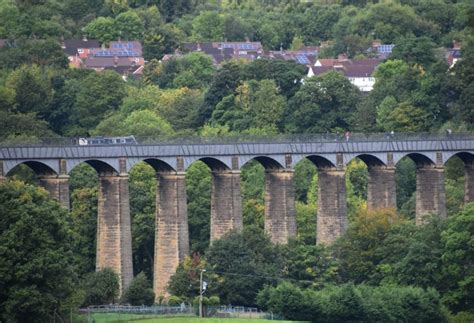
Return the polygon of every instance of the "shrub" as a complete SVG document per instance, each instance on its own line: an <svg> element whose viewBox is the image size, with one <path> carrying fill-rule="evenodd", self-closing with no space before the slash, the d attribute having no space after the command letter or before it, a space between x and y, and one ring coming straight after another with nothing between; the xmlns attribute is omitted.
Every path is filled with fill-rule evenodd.
<svg viewBox="0 0 474 323"><path fill-rule="evenodd" d="M155 299L155 295L151 287L151 285L146 277L145 273L141 272L133 279L129 286L126 290L123 296L123 301L132 305L153 305Z"/></svg>
<svg viewBox="0 0 474 323"><path fill-rule="evenodd" d="M117 297L119 293L119 277L111 268L105 268L101 270L90 274L86 277L85 285L86 295L85 306L92 305L96 305L109 304L114 302Z"/></svg>
<svg viewBox="0 0 474 323"><path fill-rule="evenodd" d="M286 319L297 320L310 320L314 322L439 322L447 321L445 311L441 303L439 294L433 289L424 289L415 287L385 286L376 287L349 284L327 287L319 291L309 290L302 290L290 283L283 283L276 287L267 287L259 293L257 300L259 305L277 314L283 315Z"/></svg>

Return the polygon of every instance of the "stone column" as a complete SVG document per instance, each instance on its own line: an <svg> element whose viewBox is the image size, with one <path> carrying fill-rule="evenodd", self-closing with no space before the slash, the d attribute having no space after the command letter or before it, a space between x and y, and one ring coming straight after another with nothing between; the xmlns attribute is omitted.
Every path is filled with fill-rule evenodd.
<svg viewBox="0 0 474 323"><path fill-rule="evenodd" d="M243 225L241 200L240 183L240 171L232 170L226 170L224 171L213 171L212 176L211 214L211 219L210 238L211 242L220 238L231 230L242 231Z"/></svg>
<svg viewBox="0 0 474 323"><path fill-rule="evenodd" d="M129 205L128 174L120 174L122 175L101 176L99 178L98 216L97 225L97 244L96 269L99 270L107 267L112 269L120 276L120 295L128 287L133 277L130 210Z"/></svg>
<svg viewBox="0 0 474 323"><path fill-rule="evenodd" d="M346 195L345 172L346 171L334 168L324 168L319 169L318 178L319 189L318 190L317 236L316 240L317 244L329 244L333 242L345 232L347 228L347 208Z"/></svg>
<svg viewBox="0 0 474 323"><path fill-rule="evenodd" d="M58 175L60 176L53 175L50 176L39 176L39 184L49 192L50 197L58 201L62 207L68 210L70 209L69 186L69 175Z"/></svg>
<svg viewBox="0 0 474 323"><path fill-rule="evenodd" d="M3 161L0 161L0 184L6 181L6 177L4 172L4 168Z"/></svg>
<svg viewBox="0 0 474 323"><path fill-rule="evenodd" d="M185 172L157 172L156 212L155 237L154 267L153 284L156 299L158 300L160 296L169 296L167 289L168 284L171 277L175 272L181 260L189 254L189 242L185 177Z"/></svg>
<svg viewBox="0 0 474 323"><path fill-rule="evenodd" d="M284 244L288 242L288 239L296 236L295 202L294 181L293 183L294 169L284 169L270 170L265 171L265 232L269 234L272 242L278 244Z"/></svg>
<svg viewBox="0 0 474 323"><path fill-rule="evenodd" d="M369 210L381 209L386 208L396 209L396 195L395 172L395 167L379 166L369 166L368 169L369 174L368 187L368 192L367 205Z"/></svg>
<svg viewBox="0 0 474 323"><path fill-rule="evenodd" d="M417 167L416 180L416 224L423 224L425 216L432 214L437 214L442 217L446 217L446 203L444 183L444 170L442 166L425 165Z"/></svg>
<svg viewBox="0 0 474 323"><path fill-rule="evenodd" d="M467 203L474 202L474 161L467 161L465 164L465 189L464 202Z"/></svg>

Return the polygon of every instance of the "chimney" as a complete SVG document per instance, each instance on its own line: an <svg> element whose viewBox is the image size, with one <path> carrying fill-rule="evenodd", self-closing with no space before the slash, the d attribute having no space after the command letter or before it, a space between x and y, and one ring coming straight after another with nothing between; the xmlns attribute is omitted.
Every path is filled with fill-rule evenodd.
<svg viewBox="0 0 474 323"><path fill-rule="evenodd" d="M197 51L201 51L201 48L200 43L197 43Z"/></svg>
<svg viewBox="0 0 474 323"><path fill-rule="evenodd" d="M114 57L114 67L117 67L118 65L118 57L116 54Z"/></svg>

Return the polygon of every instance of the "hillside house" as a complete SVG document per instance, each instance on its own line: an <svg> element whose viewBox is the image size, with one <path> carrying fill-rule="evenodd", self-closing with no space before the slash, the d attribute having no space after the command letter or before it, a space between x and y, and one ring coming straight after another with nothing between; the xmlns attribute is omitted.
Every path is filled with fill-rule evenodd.
<svg viewBox="0 0 474 323"><path fill-rule="evenodd" d="M307 76L310 77L324 74L330 71L337 71L341 73L354 85L358 87L361 92L370 92L373 88L375 81L374 73L377 67L381 62L382 60L374 59L353 60L341 57L337 59L318 59L314 65L309 68Z"/></svg>
<svg viewBox="0 0 474 323"><path fill-rule="evenodd" d="M225 61L232 59L243 59L252 61L263 56L263 49L260 42L252 42L248 41L242 42L223 42L210 42L190 43L186 43L182 46L186 52L201 52L207 54L212 58L214 65L218 66Z"/></svg>
<svg viewBox="0 0 474 323"><path fill-rule="evenodd" d="M96 40L65 40L63 44L63 50L67 55L71 66L77 68L84 68L93 69L97 71L109 70L113 70L120 74L126 81L127 77L140 78L142 75L145 62L142 53L142 46L140 42L136 41L113 41L109 43L109 47L102 45Z"/></svg>

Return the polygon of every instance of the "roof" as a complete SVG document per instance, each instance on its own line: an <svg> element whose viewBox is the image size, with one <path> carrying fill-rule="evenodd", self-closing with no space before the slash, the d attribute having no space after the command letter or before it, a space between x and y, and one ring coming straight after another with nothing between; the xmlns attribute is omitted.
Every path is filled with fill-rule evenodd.
<svg viewBox="0 0 474 323"><path fill-rule="evenodd" d="M328 72L333 70L333 67L331 66L311 66L311 69L314 75L320 75Z"/></svg>
<svg viewBox="0 0 474 323"><path fill-rule="evenodd" d="M75 39L71 39L69 40L64 40L64 52L69 56L73 56L77 54L77 50L80 48L100 48L100 44L98 40L89 40Z"/></svg>
<svg viewBox="0 0 474 323"><path fill-rule="evenodd" d="M322 65L320 66L331 66L335 65L335 64L337 61L337 59L318 59L317 62L318 62Z"/></svg>
<svg viewBox="0 0 474 323"><path fill-rule="evenodd" d="M381 62L380 60L376 59L350 60L324 59L319 60L319 62L325 65L319 66L311 66L312 72L315 75L320 75L329 71L334 70L342 72L346 77L367 77L372 76L376 68ZM332 65L328 64L332 63Z"/></svg>
<svg viewBox="0 0 474 323"><path fill-rule="evenodd" d="M84 61L85 66L89 68L95 68L121 66L138 66L138 65L133 59L126 57L100 57L88 56Z"/></svg>
<svg viewBox="0 0 474 323"><path fill-rule="evenodd" d="M374 73L376 66L377 65L350 65L348 66L343 67L344 73L347 77L370 77Z"/></svg>

